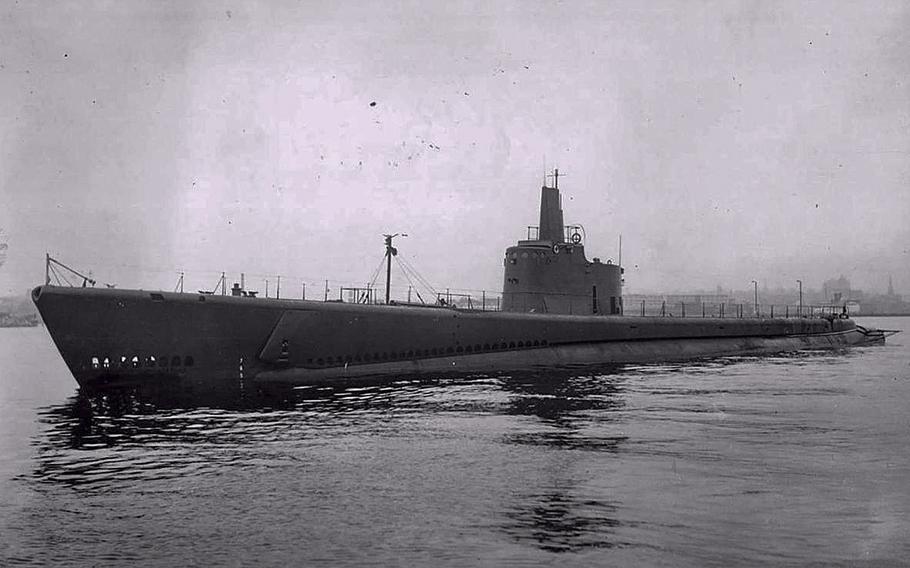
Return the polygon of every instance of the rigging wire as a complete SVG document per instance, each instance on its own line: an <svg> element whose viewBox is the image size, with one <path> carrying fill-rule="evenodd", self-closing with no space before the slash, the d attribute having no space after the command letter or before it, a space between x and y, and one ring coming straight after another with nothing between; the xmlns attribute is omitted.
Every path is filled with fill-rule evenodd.
<svg viewBox="0 0 910 568"><path fill-rule="evenodd" d="M56 285L60 286L60 281L59 277L56 273L53 266L49 264L48 269L48 274L53 275L56 281Z"/></svg>
<svg viewBox="0 0 910 568"><path fill-rule="evenodd" d="M421 282L424 287L433 292L434 295L437 295L438 293L434 287L405 259L400 259L404 266L406 266L412 273L419 282Z"/></svg>
<svg viewBox="0 0 910 568"><path fill-rule="evenodd" d="M418 286L415 285L411 278L411 277L400 260L396 256L396 259L402 272L417 295L417 296L421 303L425 304L426 303L423 299L419 291Z"/></svg>
<svg viewBox="0 0 910 568"><path fill-rule="evenodd" d="M386 259L384 254L377 267L374 271L369 281L368 288L373 288L378 278Z"/></svg>
<svg viewBox="0 0 910 568"><path fill-rule="evenodd" d="M415 274L409 270L403 265L401 265L401 270L407 278L409 283L414 289L418 293L418 297L423 301L422 297L419 296L421 287L427 290L432 293L432 290L430 290L418 280ZM418 281L415 284L414 280Z"/></svg>
<svg viewBox="0 0 910 568"><path fill-rule="evenodd" d="M420 300L425 303L423 296L428 291L438 298L439 292L404 256L396 255L396 260L401 271L405 276ZM226 279L224 271L204 270L194 270L189 273L180 270L176 284L172 284L172 289L176 292L180 290L181 280L185 283L188 277L211 274L219 277L215 287L209 289L214 293L219 293L219 286L226 290ZM83 276L64 265L58 266L56 262L52 262L49 267L49 272L58 284L75 286L65 273L66 271L72 271L74 275L93 283L90 277ZM147 266L128 263L103 263L99 265L115 269L120 268L134 268L144 274L165 273L174 274L173 269L165 270ZM374 288L384 272L384 265L388 262L387 255L383 254L371 276L368 286ZM304 277L290 276L287 278L303 281L305 285L309 283ZM247 277L255 278L259 273L246 272ZM422 295L418 288L423 288L424 291ZM331 279L329 282L339 282ZM114 285L107 284L108 288Z"/></svg>
<svg viewBox="0 0 910 568"><path fill-rule="evenodd" d="M401 264L402 271L407 275L414 278L418 282L414 289L422 303L426 303L418 290L421 286L427 291L438 298L439 294L432 285L431 285L411 266L405 262Z"/></svg>
<svg viewBox="0 0 910 568"><path fill-rule="evenodd" d="M58 286L62 284L60 282L61 278L68 286L73 287L73 285L66 277L65 273L58 271L56 266L52 265L49 267L57 279Z"/></svg>
<svg viewBox="0 0 910 568"><path fill-rule="evenodd" d="M219 278L219 280L215 287L211 289L211 294L213 294L213 295L217 293L218 289L221 285L223 280L223 276L222 278Z"/></svg>

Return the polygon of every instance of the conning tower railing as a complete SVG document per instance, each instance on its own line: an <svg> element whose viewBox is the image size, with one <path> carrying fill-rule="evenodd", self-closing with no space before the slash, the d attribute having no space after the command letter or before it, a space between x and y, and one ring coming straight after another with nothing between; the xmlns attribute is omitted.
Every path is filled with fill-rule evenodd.
<svg viewBox="0 0 910 568"><path fill-rule="evenodd" d="M583 243L586 239L586 235L584 227L580 224L573 225L564 225L563 242L577 244ZM540 240L540 227L535 225L529 225L527 228L527 241L536 241Z"/></svg>

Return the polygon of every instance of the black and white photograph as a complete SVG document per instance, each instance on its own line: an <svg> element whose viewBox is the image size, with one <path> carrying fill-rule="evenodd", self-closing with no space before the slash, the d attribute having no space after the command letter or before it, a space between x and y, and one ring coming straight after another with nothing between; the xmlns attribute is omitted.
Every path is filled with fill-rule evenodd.
<svg viewBox="0 0 910 568"><path fill-rule="evenodd" d="M0 0L0 567L332 566L547 567L909 566L910 548L910 3L904 0L528 0L236 0Z"/></svg>

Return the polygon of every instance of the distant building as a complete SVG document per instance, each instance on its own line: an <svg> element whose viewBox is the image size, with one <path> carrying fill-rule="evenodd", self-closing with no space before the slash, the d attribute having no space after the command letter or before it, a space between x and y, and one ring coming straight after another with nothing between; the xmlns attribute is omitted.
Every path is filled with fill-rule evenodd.
<svg viewBox="0 0 910 568"><path fill-rule="evenodd" d="M902 297L894 292L893 279L889 275L888 288L887 293L883 295L879 294L871 294L863 301L864 315L903 315L910 314L910 303L904 301Z"/></svg>
<svg viewBox="0 0 910 568"><path fill-rule="evenodd" d="M887 293L883 294L871 292L865 293L861 290L853 289L848 279L842 275L838 278L828 280L823 283L823 292L826 303L837 306L845 306L851 315L893 315L910 314L910 303L903 301L902 297L894 293L893 279L889 276Z"/></svg>
<svg viewBox="0 0 910 568"><path fill-rule="evenodd" d="M887 297L892 300L897 302L901 302L902 300L901 296L895 294L893 286L892 276L889 274Z"/></svg>
<svg viewBox="0 0 910 568"><path fill-rule="evenodd" d="M857 291L852 290L849 280L842 275L836 279L826 280L823 285L823 292L827 303L838 305L852 300L854 301L858 300L858 296Z"/></svg>

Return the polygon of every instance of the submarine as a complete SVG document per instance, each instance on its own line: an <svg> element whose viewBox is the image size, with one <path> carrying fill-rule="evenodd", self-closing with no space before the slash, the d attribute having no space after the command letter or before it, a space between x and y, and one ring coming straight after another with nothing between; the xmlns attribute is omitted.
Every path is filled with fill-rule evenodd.
<svg viewBox="0 0 910 568"><path fill-rule="evenodd" d="M211 386L259 383L295 385L333 384L409 375L434 376L443 373L482 373L679 361L720 356L765 354L812 349L832 349L880 343L897 331L868 329L855 323L846 313L788 317L743 317L743 313L708 317L664 317L626 314L622 303L623 267L610 261L587 260L582 226L565 226L556 170L552 187L545 181L541 188L539 225L504 252L502 298L493 310L486 302L457 306L442 296L432 305L392 301L388 296L394 235L386 235L387 276L385 302L376 300L370 289L357 301L262 298L236 284L229 294L221 294L154 291L83 286L52 285L49 277L30 294L53 341L78 384L83 387L129 382L157 385L186 380Z"/></svg>

